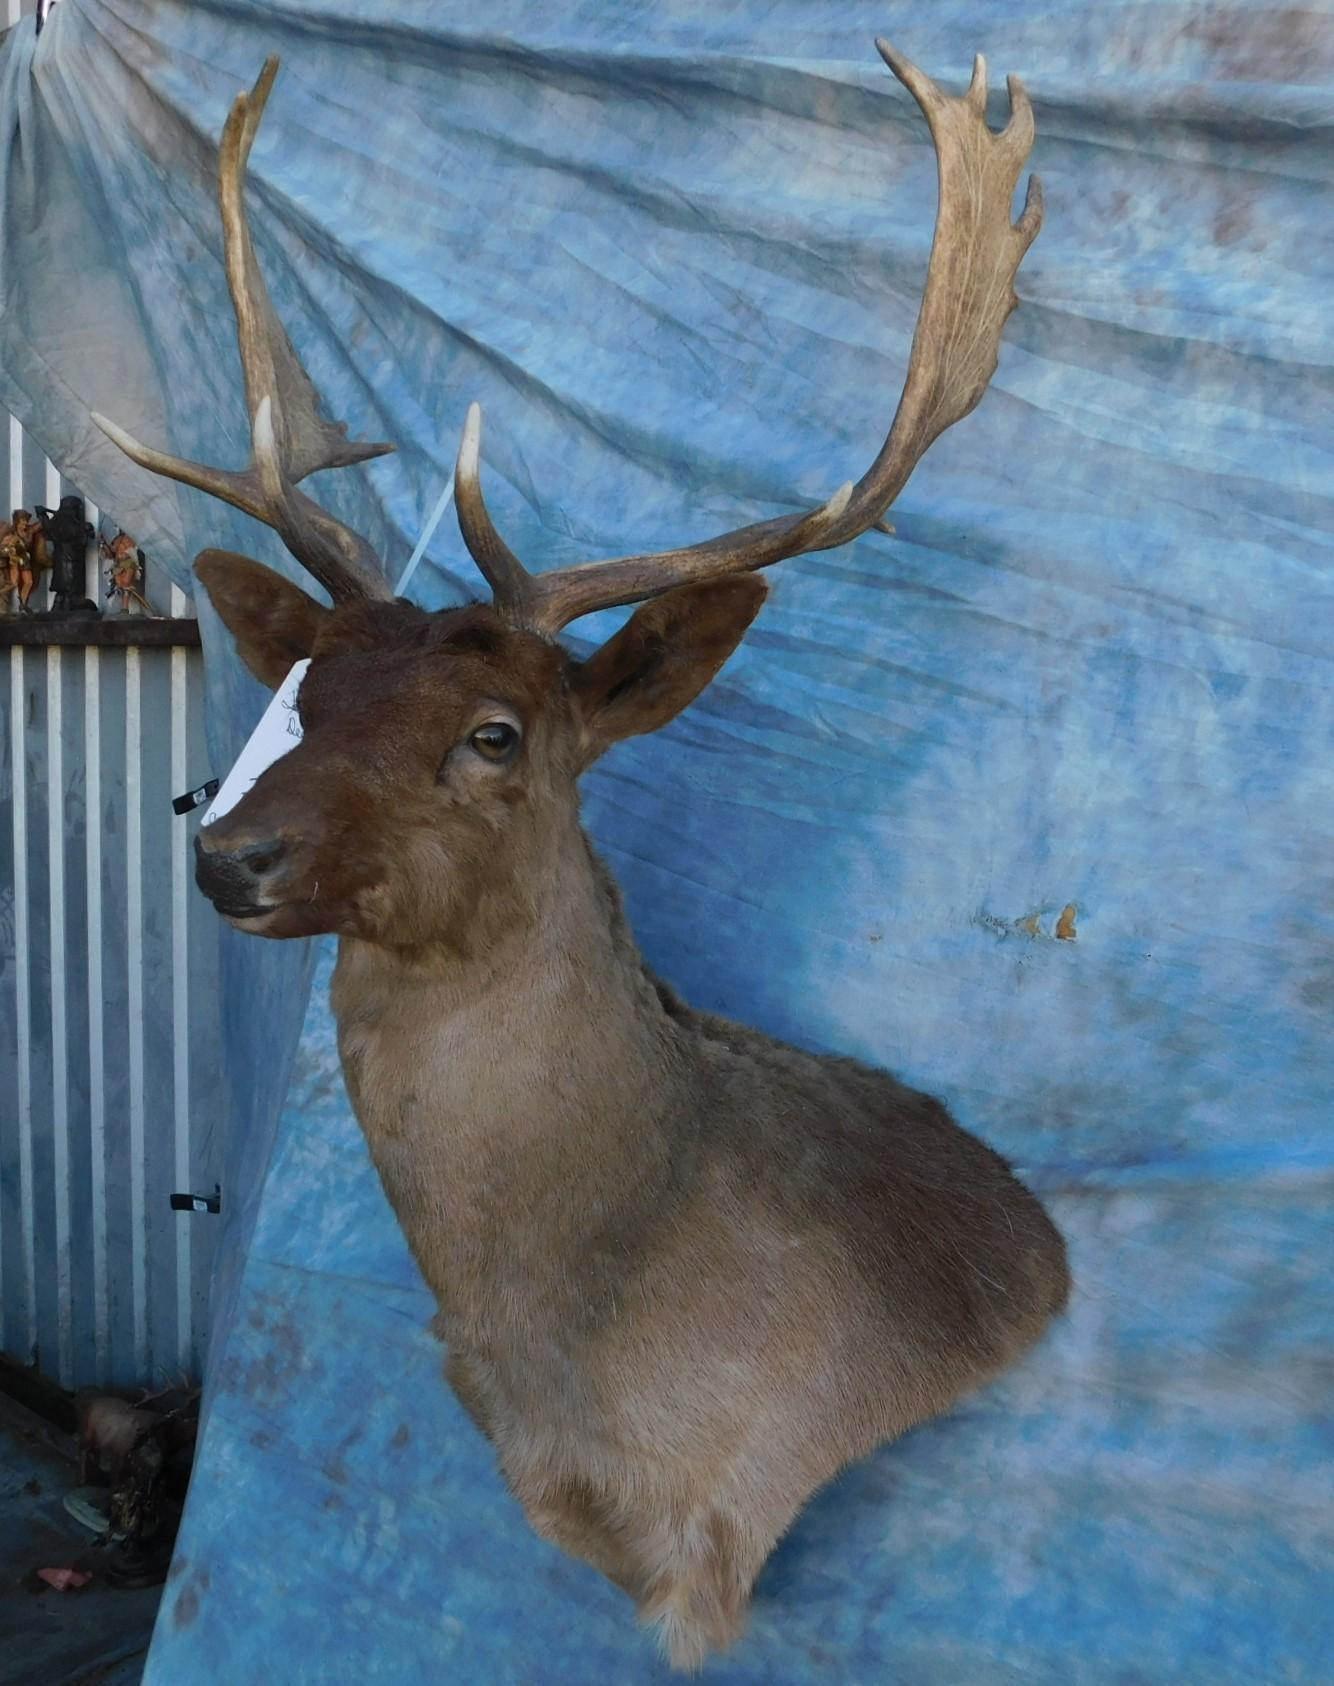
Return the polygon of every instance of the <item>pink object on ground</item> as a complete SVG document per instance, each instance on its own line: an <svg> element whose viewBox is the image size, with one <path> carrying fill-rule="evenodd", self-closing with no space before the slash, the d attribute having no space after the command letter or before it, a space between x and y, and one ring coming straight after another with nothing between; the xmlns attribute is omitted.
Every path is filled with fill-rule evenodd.
<svg viewBox="0 0 1334 1686"><path fill-rule="evenodd" d="M72 1568L44 1568L37 1571L37 1577L58 1591L63 1592L73 1589L77 1590L89 1583L94 1577L89 1573Z"/></svg>

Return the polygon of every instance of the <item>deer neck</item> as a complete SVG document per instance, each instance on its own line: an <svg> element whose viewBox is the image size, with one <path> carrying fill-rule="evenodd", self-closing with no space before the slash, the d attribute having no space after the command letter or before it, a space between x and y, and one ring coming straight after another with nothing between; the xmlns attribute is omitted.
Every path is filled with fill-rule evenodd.
<svg viewBox="0 0 1334 1686"><path fill-rule="evenodd" d="M671 1119L681 1116L691 1068L677 1023L669 1016L634 944L613 882L576 824L546 885L515 920L467 953L392 950L343 938L331 992L347 1089L391 1203L440 1305L446 1337L464 1341L493 1324L498 1303L512 1316L550 1317L552 1295L589 1299L589 1285L551 1267L554 1260L601 1253L609 1226L632 1229L672 1176Z"/></svg>

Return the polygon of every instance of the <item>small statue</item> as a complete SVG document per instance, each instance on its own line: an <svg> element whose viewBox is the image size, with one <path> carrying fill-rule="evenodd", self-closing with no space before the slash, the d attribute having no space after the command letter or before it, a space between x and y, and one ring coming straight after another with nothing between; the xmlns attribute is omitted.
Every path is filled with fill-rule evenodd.
<svg viewBox="0 0 1334 1686"><path fill-rule="evenodd" d="M50 548L41 524L33 514L25 509L16 509L0 534L0 559L3 563L4 577L3 595L9 600L17 593L19 612L28 613L30 600L39 573L51 566Z"/></svg>
<svg viewBox="0 0 1334 1686"><path fill-rule="evenodd" d="M21 569L30 562L28 547L12 520L0 522L0 613L7 615L16 613Z"/></svg>
<svg viewBox="0 0 1334 1686"><path fill-rule="evenodd" d="M21 607L31 613L30 600L41 574L51 569L53 560L51 546L42 522L36 515L26 510L16 510L14 514L14 524L29 553L28 565L20 573L19 595Z"/></svg>
<svg viewBox="0 0 1334 1686"><path fill-rule="evenodd" d="M98 606L82 595L87 547L93 536L92 525L86 521L84 500L76 494L63 496L56 512L38 505L37 511L53 550L52 600L49 613L53 615L75 614L98 615Z"/></svg>
<svg viewBox="0 0 1334 1686"><path fill-rule="evenodd" d="M127 615L135 612L131 603L137 603L145 614L152 614L151 608L138 588L142 582L145 558L132 537L119 529L112 540L101 539L99 548L101 555L109 563L109 581L106 596L117 594L119 599L119 613Z"/></svg>

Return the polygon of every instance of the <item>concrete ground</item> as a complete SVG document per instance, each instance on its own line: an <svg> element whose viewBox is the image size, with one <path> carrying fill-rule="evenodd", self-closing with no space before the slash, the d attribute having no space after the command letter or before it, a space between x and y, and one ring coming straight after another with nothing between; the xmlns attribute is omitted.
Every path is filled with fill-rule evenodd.
<svg viewBox="0 0 1334 1686"><path fill-rule="evenodd" d="M123 1592L104 1585L97 1573L100 1555L91 1535L66 1515L61 1499L75 1484L74 1464L56 1449L62 1438L24 1408L0 1394L0 1636L0 1686L138 1686L162 1589ZM75 1567L94 1572L94 1580L80 1591L59 1592L37 1580L36 1570L48 1567Z"/></svg>

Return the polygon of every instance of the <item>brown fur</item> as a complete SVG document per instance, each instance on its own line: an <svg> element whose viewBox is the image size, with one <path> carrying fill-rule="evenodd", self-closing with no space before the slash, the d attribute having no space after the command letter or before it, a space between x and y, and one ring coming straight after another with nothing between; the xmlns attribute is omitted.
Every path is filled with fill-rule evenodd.
<svg viewBox="0 0 1334 1686"><path fill-rule="evenodd" d="M201 881L226 903L246 849L259 851L246 929L277 937L335 930L342 940L332 995L348 1092L387 1192L438 1304L450 1383L495 1450L533 1528L623 1586L679 1666L692 1667L740 1633L755 1574L810 1494L843 1467L987 1381L1027 1348L1066 1301L1064 1245L1041 1207L994 1153L954 1123L939 1103L854 1060L810 1055L680 1003L643 965L611 881L580 829L576 776L613 740L661 725L703 689L741 637L765 594L755 575L679 589L645 606L586 664L478 606L430 616L405 604L349 604L328 612L254 563L214 554L199 569L250 666L274 684L297 653L314 655L300 696L305 739L201 838ZM520 750L506 766L488 764L467 741L479 723L500 716L523 728Z"/></svg>

